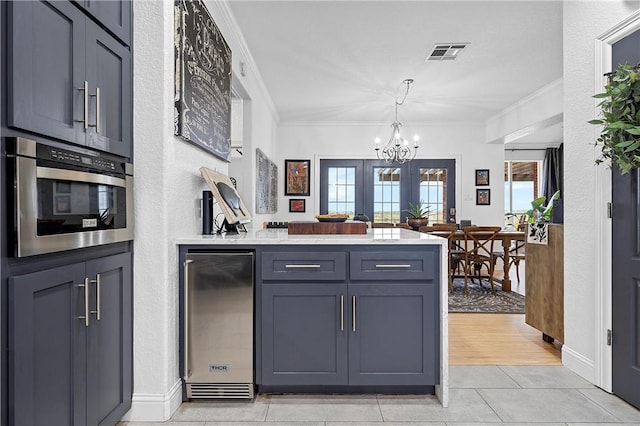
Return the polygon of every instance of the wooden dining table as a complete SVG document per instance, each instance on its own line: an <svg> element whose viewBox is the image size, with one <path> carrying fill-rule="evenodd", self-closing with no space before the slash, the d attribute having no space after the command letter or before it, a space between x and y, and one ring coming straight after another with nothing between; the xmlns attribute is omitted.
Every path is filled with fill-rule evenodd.
<svg viewBox="0 0 640 426"><path fill-rule="evenodd" d="M503 271L504 275L502 285L502 290L506 292L511 292L511 282L509 273L510 267L510 256L509 249L513 241L525 241L526 235L525 231L509 230L502 230L497 233L495 240L501 240L504 252L503 263ZM461 230L457 230L454 234L452 238L455 241L464 240L464 232ZM449 232L445 231L431 231L430 234L440 236L446 238L449 236Z"/></svg>

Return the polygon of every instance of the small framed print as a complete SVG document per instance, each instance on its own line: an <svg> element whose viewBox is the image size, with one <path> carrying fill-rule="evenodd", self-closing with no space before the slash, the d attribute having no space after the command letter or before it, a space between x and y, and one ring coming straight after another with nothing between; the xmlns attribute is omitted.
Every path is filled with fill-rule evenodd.
<svg viewBox="0 0 640 426"><path fill-rule="evenodd" d="M285 160L285 195L310 196L310 160L289 160Z"/></svg>
<svg viewBox="0 0 640 426"><path fill-rule="evenodd" d="M55 195L55 205L54 214L71 213L71 199L69 195Z"/></svg>
<svg viewBox="0 0 640 426"><path fill-rule="evenodd" d="M290 199L289 202L289 212L305 212L305 199Z"/></svg>
<svg viewBox="0 0 640 426"><path fill-rule="evenodd" d="M476 205L490 205L490 189L476 189Z"/></svg>
<svg viewBox="0 0 640 426"><path fill-rule="evenodd" d="M475 172L475 185L478 186L488 186L489 184L489 170L487 169L476 169Z"/></svg>

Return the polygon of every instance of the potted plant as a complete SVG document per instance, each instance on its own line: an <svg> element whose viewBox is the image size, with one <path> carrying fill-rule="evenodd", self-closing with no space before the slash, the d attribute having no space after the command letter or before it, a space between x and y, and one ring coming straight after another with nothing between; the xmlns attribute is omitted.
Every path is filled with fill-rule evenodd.
<svg viewBox="0 0 640 426"><path fill-rule="evenodd" d="M407 220L407 224L415 230L419 230L420 227L428 225L430 208L429 206L425 205L424 206L422 201L416 204L408 202L408 209L402 210L408 214Z"/></svg>
<svg viewBox="0 0 640 426"><path fill-rule="evenodd" d="M559 199L560 193L558 189L552 196L548 204L545 205L546 197L542 196L537 198L531 202L532 208L525 213L529 224L529 232L527 238L527 242L541 244L546 244L548 233L548 224L551 219L551 214L553 207L553 201Z"/></svg>
<svg viewBox="0 0 640 426"><path fill-rule="evenodd" d="M605 92L593 96L598 99L603 99L598 106L601 110L601 118L589 121L590 124L601 125L602 129L595 145L601 145L601 155L596 161L596 165L608 160L617 165L621 173L625 174L635 168L640 168L640 69L636 66L620 64L614 73L609 74L609 82L605 85Z"/></svg>

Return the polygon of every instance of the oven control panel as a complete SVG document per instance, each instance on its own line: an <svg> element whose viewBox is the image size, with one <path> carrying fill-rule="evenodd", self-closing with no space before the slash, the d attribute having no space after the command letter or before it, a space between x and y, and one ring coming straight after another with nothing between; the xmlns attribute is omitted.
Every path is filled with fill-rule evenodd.
<svg viewBox="0 0 640 426"><path fill-rule="evenodd" d="M37 158L64 164L68 164L82 167L111 172L123 172L123 163L100 157L96 157L72 151L50 146L38 144L37 147Z"/></svg>

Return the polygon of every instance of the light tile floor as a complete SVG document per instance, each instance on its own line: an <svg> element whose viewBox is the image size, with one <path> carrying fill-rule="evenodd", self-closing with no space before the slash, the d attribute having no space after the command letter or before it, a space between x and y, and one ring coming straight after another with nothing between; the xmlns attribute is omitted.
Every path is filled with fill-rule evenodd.
<svg viewBox="0 0 640 426"><path fill-rule="evenodd" d="M640 425L640 411L620 399L597 388L562 366L450 366L450 406L444 409L433 395L261 395L251 402L197 401L182 404L170 420L161 424L168 426L361 426L381 424L389 426L453 425L457 426L491 424L534 426L539 425ZM121 426L153 426L159 423L123 422Z"/></svg>

